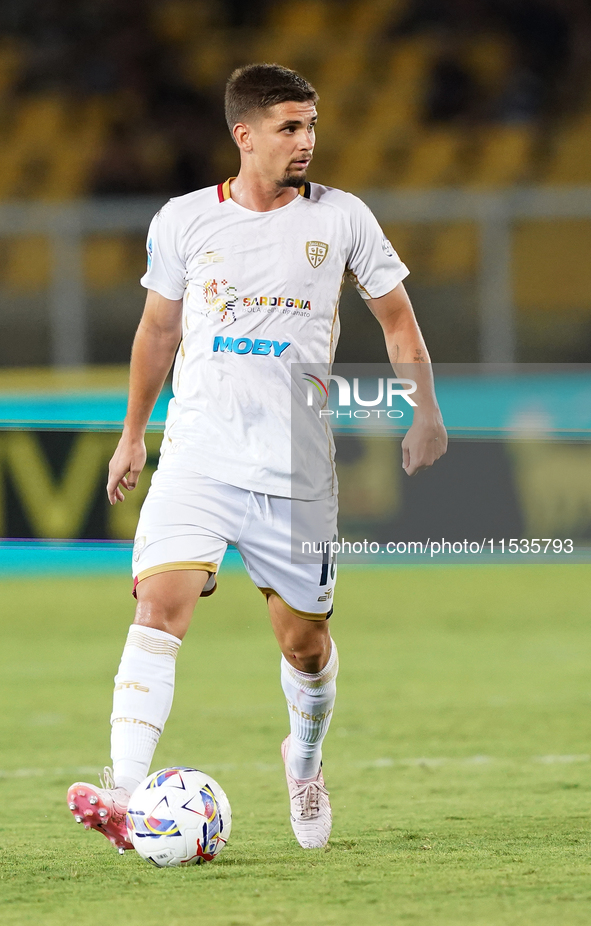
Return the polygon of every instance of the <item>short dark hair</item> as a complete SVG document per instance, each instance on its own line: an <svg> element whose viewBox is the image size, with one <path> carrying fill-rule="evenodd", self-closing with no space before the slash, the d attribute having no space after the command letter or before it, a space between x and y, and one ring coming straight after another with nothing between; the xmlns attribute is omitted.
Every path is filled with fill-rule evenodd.
<svg viewBox="0 0 591 926"><path fill-rule="evenodd" d="M249 114L283 102L317 102L318 94L312 85L296 72L276 64L261 63L249 65L236 69L227 81L225 96L225 116L230 131Z"/></svg>

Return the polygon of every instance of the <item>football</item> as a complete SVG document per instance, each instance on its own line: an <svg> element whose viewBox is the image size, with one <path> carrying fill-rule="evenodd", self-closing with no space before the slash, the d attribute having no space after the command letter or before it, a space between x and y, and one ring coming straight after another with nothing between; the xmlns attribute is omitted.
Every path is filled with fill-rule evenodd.
<svg viewBox="0 0 591 926"><path fill-rule="evenodd" d="M171 867L198 864L213 860L225 846L231 832L231 808L225 792L211 776L194 768L172 767L155 772L142 782L131 795L127 815L127 827L130 840L140 856L158 867Z"/></svg>

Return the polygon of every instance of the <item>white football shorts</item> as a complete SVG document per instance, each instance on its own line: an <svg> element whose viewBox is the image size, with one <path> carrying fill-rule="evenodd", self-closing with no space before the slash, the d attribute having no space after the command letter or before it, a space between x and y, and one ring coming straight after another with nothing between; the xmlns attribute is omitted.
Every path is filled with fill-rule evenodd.
<svg viewBox="0 0 591 926"><path fill-rule="evenodd" d="M212 594L216 587L216 574L229 544L233 544L239 551L249 576L265 595L277 594L292 612L305 619L322 620L331 615L337 565L324 553L316 557L316 562L292 563L292 530L304 537L334 539L337 525L337 495L321 500L304 501L268 495L233 486L192 471L186 454L167 452L161 459L140 513L134 545L133 560L134 594L138 581L160 572L193 569L208 571L210 575L201 596Z"/></svg>

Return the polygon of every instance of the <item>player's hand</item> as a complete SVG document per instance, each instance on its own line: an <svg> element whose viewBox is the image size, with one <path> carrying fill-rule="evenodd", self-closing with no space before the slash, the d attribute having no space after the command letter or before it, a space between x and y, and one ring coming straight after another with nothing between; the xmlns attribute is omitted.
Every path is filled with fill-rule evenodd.
<svg viewBox="0 0 591 926"><path fill-rule="evenodd" d="M412 476L429 467L446 452L448 443L447 434L441 416L438 410L433 416L418 418L415 410L415 420L402 441L403 460L402 465L408 476Z"/></svg>
<svg viewBox="0 0 591 926"><path fill-rule="evenodd" d="M119 442L114 454L109 463L109 474L107 486L107 493L110 504L114 505L118 501L122 502L125 498L121 486L130 492L136 487L139 476L145 465L147 454L144 438L132 438L124 433Z"/></svg>

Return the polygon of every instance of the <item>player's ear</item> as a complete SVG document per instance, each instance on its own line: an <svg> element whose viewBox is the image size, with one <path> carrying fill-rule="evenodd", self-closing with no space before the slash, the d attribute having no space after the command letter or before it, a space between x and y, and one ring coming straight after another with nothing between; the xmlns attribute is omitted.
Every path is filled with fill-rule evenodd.
<svg viewBox="0 0 591 926"><path fill-rule="evenodd" d="M252 148L251 132L249 126L243 123L237 123L234 127L232 132L235 142L240 149L244 151L250 151Z"/></svg>

